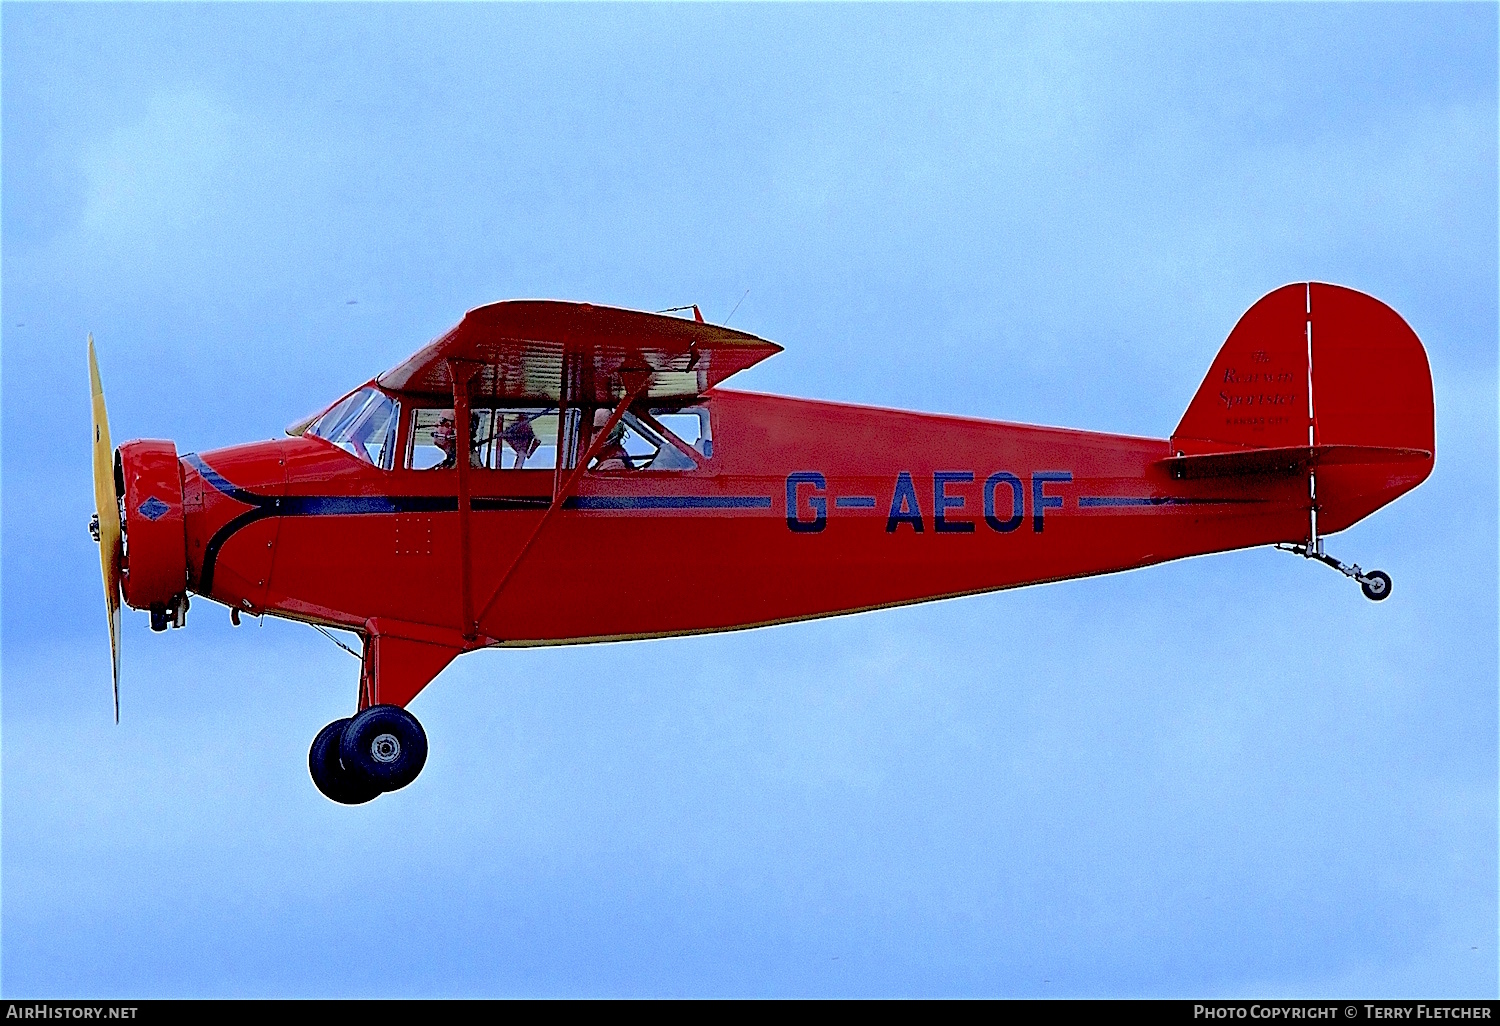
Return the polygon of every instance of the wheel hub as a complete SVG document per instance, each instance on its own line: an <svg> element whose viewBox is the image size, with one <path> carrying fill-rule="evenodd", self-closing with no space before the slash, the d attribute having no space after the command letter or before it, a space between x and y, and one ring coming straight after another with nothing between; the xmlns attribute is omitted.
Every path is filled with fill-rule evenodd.
<svg viewBox="0 0 1500 1026"><path fill-rule="evenodd" d="M371 743L371 756L377 763L388 764L395 762L401 755L401 745L399 739L389 733L383 733L376 736Z"/></svg>

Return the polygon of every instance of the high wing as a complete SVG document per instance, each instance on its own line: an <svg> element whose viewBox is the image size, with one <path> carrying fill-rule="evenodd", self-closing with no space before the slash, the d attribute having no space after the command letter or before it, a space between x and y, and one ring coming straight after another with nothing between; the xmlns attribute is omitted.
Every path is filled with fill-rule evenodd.
<svg viewBox="0 0 1500 1026"><path fill-rule="evenodd" d="M470 394L474 401L505 399L613 405L628 389L625 379L650 373L643 399L693 399L732 375L782 350L778 345L744 332L683 318L583 303L542 300L514 300L494 303L469 311L458 325L376 380L390 392L444 398L453 395L450 362L465 365L461 373L472 372Z"/></svg>

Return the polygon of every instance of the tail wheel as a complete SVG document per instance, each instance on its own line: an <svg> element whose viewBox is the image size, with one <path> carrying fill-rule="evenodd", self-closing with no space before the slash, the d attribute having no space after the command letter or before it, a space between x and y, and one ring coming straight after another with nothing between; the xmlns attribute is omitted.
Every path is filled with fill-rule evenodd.
<svg viewBox="0 0 1500 1026"><path fill-rule="evenodd" d="M315 784L324 796L337 803L348 805L362 804L372 800L380 794L381 790L346 772L339 758L340 744L345 728L352 721L347 718L334 721L323 728L314 739L309 752L309 770Z"/></svg>
<svg viewBox="0 0 1500 1026"><path fill-rule="evenodd" d="M404 709L391 705L373 705L355 716L343 730L338 749L340 762L350 777L380 791L397 791L416 778L425 764L428 748L425 732L417 719Z"/></svg>
<svg viewBox="0 0 1500 1026"><path fill-rule="evenodd" d="M1377 570L1369 572L1361 583L1362 591L1367 598L1373 601L1382 601L1390 595L1392 584L1390 576L1382 571Z"/></svg>

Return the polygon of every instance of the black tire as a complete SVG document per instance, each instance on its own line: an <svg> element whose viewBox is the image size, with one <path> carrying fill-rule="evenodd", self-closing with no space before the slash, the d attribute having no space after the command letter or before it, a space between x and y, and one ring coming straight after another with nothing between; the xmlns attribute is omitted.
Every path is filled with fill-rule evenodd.
<svg viewBox="0 0 1500 1026"><path fill-rule="evenodd" d="M340 762L350 777L382 791L397 791L416 778L425 764L428 748L425 732L415 717L403 709L392 705L373 705L355 716L344 729L339 746Z"/></svg>
<svg viewBox="0 0 1500 1026"><path fill-rule="evenodd" d="M309 770L315 785L324 796L335 802L346 805L363 804L377 797L382 792L363 781L354 779L344 769L339 758L339 748L344 729L351 721L345 718L333 722L324 727L314 739L309 752Z"/></svg>
<svg viewBox="0 0 1500 1026"><path fill-rule="evenodd" d="M1382 571L1376 570L1366 574L1367 580L1361 582L1362 591L1367 598L1373 601L1382 601L1390 595L1392 586L1391 577Z"/></svg>

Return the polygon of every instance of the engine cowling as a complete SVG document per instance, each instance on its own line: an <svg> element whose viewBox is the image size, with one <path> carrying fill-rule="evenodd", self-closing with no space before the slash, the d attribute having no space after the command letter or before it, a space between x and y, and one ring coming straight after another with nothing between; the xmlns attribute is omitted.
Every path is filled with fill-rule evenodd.
<svg viewBox="0 0 1500 1026"><path fill-rule="evenodd" d="M125 535L122 579L125 602L137 609L152 609L154 614L176 605L187 589L187 562L181 474L175 446L171 441L148 439L129 442L119 447L116 468L120 493L123 498Z"/></svg>

